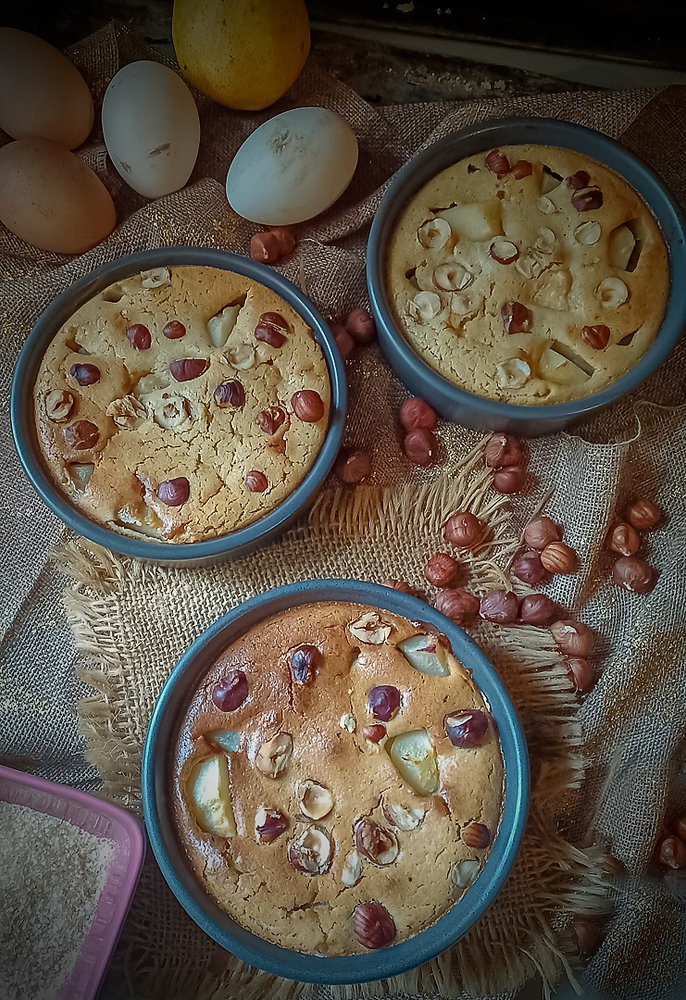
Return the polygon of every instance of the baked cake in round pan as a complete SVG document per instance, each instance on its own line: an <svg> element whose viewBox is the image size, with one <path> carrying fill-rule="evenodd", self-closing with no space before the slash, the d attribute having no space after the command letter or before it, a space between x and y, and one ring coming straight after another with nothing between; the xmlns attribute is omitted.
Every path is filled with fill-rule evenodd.
<svg viewBox="0 0 686 1000"><path fill-rule="evenodd" d="M440 918L467 890L479 874L498 829L503 795L503 762L495 725L468 668L456 660L446 639L429 626L360 604L324 601L290 609L255 626L228 646L190 699L176 748L172 795L178 834L199 881L236 922L264 939L295 951L321 955L353 955L411 937Z"/></svg>
<svg viewBox="0 0 686 1000"><path fill-rule="evenodd" d="M419 358L441 375L464 390L491 399L522 405L559 403L589 396L605 388L633 367L652 343L663 319L669 290L668 256L658 225L646 204L625 180L603 164L573 150L541 145L509 145L465 158L439 173L418 192L403 213L390 242L387 264L387 286L399 329Z"/></svg>
<svg viewBox="0 0 686 1000"><path fill-rule="evenodd" d="M183 543L205 540L246 527L277 507L302 481L315 460L326 435L330 400L330 383L325 359L306 322L275 292L243 275L207 266L159 267L113 283L80 307L60 329L43 357L34 388L35 419L41 450L51 476L71 502L94 521L120 533L165 542Z"/></svg>

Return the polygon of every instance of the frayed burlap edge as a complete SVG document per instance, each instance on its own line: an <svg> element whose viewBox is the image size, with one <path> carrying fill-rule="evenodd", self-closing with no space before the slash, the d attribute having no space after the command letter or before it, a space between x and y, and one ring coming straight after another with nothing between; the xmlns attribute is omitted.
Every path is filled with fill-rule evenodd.
<svg viewBox="0 0 686 1000"><path fill-rule="evenodd" d="M576 719L577 699L565 668L546 629L494 628L483 622L471 632L499 670L515 702L529 742L532 761L532 807L517 866L527 871L515 882L513 876L489 911L467 935L441 956L392 980L333 988L338 1000L351 1000L408 993L449 998L468 994L480 996L519 987L538 974L547 992L563 974L576 986L573 970L574 941L569 928L575 913L597 913L606 909L610 885L598 850L575 847L558 831L564 791L581 786L586 763L581 729ZM123 668L113 627L121 588L152 580L161 567L123 559L82 541L68 540L55 549L54 557L75 583L64 594L66 612L80 652L90 664L77 669L78 676L98 693L78 703L80 729L88 745L87 756L102 776L102 794L134 809L140 810L140 748L117 704L117 688ZM323 545L348 537L375 546L400 524L410 531L415 520L431 528L438 538L446 517L456 509L470 509L490 524L489 537L467 558L479 591L507 584L506 563L519 542L511 537L506 499L489 491L490 474L481 466L478 446L455 468L427 484L407 484L400 488L365 487L323 490L308 517L289 531L286 536L321 537ZM140 997L159 996L160 977L173 981L174 996L182 997L191 987L196 1000L293 1000L317 996L314 987L277 979L228 957L199 983L197 970L184 970L183 955L161 966L158 956L144 952L132 941L122 956L127 978ZM526 904L508 912L508 896L522 893L522 878L527 878ZM180 572L165 568L165 575Z"/></svg>

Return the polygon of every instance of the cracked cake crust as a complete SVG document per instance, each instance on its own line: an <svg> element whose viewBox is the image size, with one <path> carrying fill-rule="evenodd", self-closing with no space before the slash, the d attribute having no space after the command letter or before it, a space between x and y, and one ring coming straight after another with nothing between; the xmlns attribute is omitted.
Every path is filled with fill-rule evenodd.
<svg viewBox="0 0 686 1000"><path fill-rule="evenodd" d="M122 534L176 543L193 542L220 536L249 525L278 506L302 481L320 451L328 425L330 382L323 354L304 319L276 293L245 276L206 266L178 266L139 273L109 286L78 309L60 329L45 353L34 388L34 411L40 446L50 474L67 498L92 520ZM291 397L302 389L315 390L323 401L323 417L307 423L294 414ZM264 314L278 314L284 327L267 323L267 332L255 333ZM276 428L257 416L280 407Z"/></svg>
<svg viewBox="0 0 686 1000"><path fill-rule="evenodd" d="M395 924L397 941L408 938L435 922L462 896L486 858L500 820L504 778L500 746L492 720L477 746L456 748L447 737L443 721L447 712L468 709L488 710L468 670L451 655L449 677L421 673L406 658L397 644L423 630L395 614L352 603L323 602L290 609L255 626L225 649L190 700L176 747L172 794L176 824L191 865L204 886L239 924L272 942L297 951L325 955L362 954L367 948L353 932L352 913L358 904L373 900L383 904ZM205 830L194 813L192 775L202 762L218 752L226 757L236 836L224 837ZM435 751L439 780L436 794L421 794L395 768L387 747L402 733L425 729ZM296 869L289 859L290 846L308 829L323 832L333 848L324 870L311 875ZM368 707L369 690L380 685L393 685L400 693L400 708L384 725L388 736L377 745L364 737L363 728L378 721ZM219 711L212 698L213 687L230 671L243 671L248 681L248 698L234 711ZM266 775L256 764L259 748L280 732L293 739L292 755L277 778ZM303 643L318 648L322 658L310 683L296 683L289 667L289 654ZM303 815L301 788L306 781L319 783L332 794L333 806L316 819ZM386 850L385 864L375 864L364 855L365 841L355 834L361 819L380 826ZM269 843L261 842L255 827L260 806L286 817L287 827ZM349 626L370 611L392 628L387 638L377 632L375 642L363 642ZM469 824L484 824L490 843L483 848L468 847L462 837ZM216 730L230 731L236 750L226 752L217 744ZM460 863L473 862L467 878L459 880Z"/></svg>
<svg viewBox="0 0 686 1000"><path fill-rule="evenodd" d="M389 297L401 333L423 362L460 388L487 398L522 405L559 403L589 396L608 386L636 364L654 340L664 314L669 288L668 256L659 228L647 205L625 180L601 163L572 150L540 145L511 145L465 158L439 173L417 193L400 218L389 245L386 268Z"/></svg>

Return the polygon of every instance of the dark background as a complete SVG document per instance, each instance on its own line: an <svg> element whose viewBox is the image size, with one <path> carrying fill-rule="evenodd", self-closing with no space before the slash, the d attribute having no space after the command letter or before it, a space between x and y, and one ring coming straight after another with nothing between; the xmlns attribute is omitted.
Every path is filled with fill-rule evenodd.
<svg viewBox="0 0 686 1000"><path fill-rule="evenodd" d="M412 35L415 43L423 36L444 42L449 40L476 41L627 62L647 66L686 70L682 24L686 5L669 0L630 0L590 3L585 0L416 0L412 3L395 0L306 0L310 21L350 27L383 28ZM116 17L135 28L143 16L154 29L148 32L149 42L169 42L172 0L90 0L68 0L64 3L26 0L17 0L0 15L0 24L34 32L61 48L71 44Z"/></svg>

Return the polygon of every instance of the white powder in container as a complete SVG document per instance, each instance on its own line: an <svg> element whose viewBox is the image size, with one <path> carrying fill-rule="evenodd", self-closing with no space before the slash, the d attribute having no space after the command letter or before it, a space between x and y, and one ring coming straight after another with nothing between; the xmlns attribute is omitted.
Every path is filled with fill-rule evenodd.
<svg viewBox="0 0 686 1000"><path fill-rule="evenodd" d="M112 844L68 822L22 805L0 801L0 1000L56 1000L60 988L68 979L92 922L114 852Z"/></svg>

